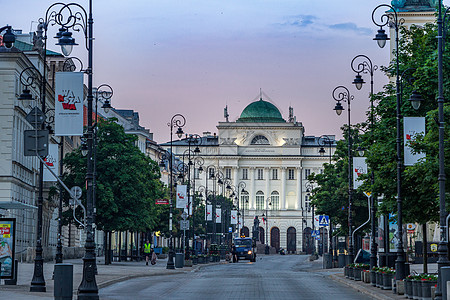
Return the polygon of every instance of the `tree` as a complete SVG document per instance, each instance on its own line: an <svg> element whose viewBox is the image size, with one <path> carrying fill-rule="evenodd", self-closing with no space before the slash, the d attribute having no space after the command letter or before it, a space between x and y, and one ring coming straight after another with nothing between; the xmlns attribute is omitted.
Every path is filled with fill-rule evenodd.
<svg viewBox="0 0 450 300"><path fill-rule="evenodd" d="M116 119L100 120L98 131L97 166L96 223L99 229L106 231L129 231L136 232L157 229L161 216L167 208L155 205L155 199L165 197L167 193L159 179L160 175L158 164L142 153L135 145L137 137L125 133L123 127L115 123ZM78 149L67 155L64 160L65 169L64 180L70 186L77 185L84 188L83 199L85 203L85 188L86 158L82 157ZM73 213L69 209L66 213L66 218Z"/></svg>

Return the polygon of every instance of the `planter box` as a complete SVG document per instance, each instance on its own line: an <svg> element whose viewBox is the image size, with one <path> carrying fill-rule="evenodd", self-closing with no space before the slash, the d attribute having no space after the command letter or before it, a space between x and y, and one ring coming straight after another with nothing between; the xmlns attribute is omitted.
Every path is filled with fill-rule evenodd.
<svg viewBox="0 0 450 300"><path fill-rule="evenodd" d="M415 299L419 299L418 296L418 282L419 281L415 280L410 281L412 282L412 298Z"/></svg>
<svg viewBox="0 0 450 300"><path fill-rule="evenodd" d="M346 265L344 268L344 276L347 278L349 278L349 274L348 269L349 269Z"/></svg>
<svg viewBox="0 0 450 300"><path fill-rule="evenodd" d="M199 256L198 259L198 263L201 264L205 264L205 257L201 256Z"/></svg>
<svg viewBox="0 0 450 300"><path fill-rule="evenodd" d="M362 269L354 268L353 271L354 280L357 281L361 281L362 279Z"/></svg>
<svg viewBox="0 0 450 300"><path fill-rule="evenodd" d="M370 282L372 286L376 286L376 275L377 273L375 271L371 270L370 273Z"/></svg>
<svg viewBox="0 0 450 300"><path fill-rule="evenodd" d="M435 281L421 281L421 285L422 299L425 300L431 300L432 298L431 291L431 287L437 284L437 282Z"/></svg>
<svg viewBox="0 0 450 300"><path fill-rule="evenodd" d="M192 260L185 260L184 262L184 266L187 267L192 267L193 263Z"/></svg>
<svg viewBox="0 0 450 300"><path fill-rule="evenodd" d="M382 273L378 272L376 272L376 287L377 287L381 288L383 285Z"/></svg>
<svg viewBox="0 0 450 300"><path fill-rule="evenodd" d="M405 296L410 299L412 299L412 281L407 279L405 281Z"/></svg>
<svg viewBox="0 0 450 300"><path fill-rule="evenodd" d="M354 273L355 271L353 267L349 267L348 270L349 278L352 280L354 280Z"/></svg>
<svg viewBox="0 0 450 300"><path fill-rule="evenodd" d="M391 274L382 274L382 279L383 283L382 288L384 290L391 290L392 288L392 279L393 275Z"/></svg>

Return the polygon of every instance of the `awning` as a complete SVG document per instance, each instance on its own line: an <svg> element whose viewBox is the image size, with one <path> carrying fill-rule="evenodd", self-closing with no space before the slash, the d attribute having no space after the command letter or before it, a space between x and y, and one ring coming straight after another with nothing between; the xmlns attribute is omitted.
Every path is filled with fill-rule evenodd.
<svg viewBox="0 0 450 300"><path fill-rule="evenodd" d="M37 209L37 207L32 205L20 202L15 201L9 202L1 202L0 200L0 209Z"/></svg>

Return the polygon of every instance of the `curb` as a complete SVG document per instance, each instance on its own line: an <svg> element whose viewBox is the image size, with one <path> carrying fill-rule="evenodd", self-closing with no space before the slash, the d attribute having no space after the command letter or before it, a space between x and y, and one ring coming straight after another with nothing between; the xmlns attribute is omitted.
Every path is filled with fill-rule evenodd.
<svg viewBox="0 0 450 300"><path fill-rule="evenodd" d="M363 286L357 285L352 283L351 281L343 279L336 275L333 274L328 276L333 280L346 285L347 286L352 288L363 294L367 295L373 298L373 299L384 300L390 300L395 299L376 292Z"/></svg>

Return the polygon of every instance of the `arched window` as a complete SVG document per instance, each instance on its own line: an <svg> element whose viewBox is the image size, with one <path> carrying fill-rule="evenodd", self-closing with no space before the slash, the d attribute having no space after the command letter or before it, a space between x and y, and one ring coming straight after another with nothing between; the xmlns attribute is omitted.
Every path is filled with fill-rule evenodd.
<svg viewBox="0 0 450 300"><path fill-rule="evenodd" d="M270 144L268 139L264 136L262 135L258 135L254 137L251 142L251 145L268 145Z"/></svg>
<svg viewBox="0 0 450 300"><path fill-rule="evenodd" d="M256 194L256 210L263 210L264 208L264 193L262 191L258 191Z"/></svg>
<svg viewBox="0 0 450 300"><path fill-rule="evenodd" d="M273 210L279 210L279 193L277 191L273 191L271 194L271 205L272 203L271 208Z"/></svg>
<svg viewBox="0 0 450 300"><path fill-rule="evenodd" d="M240 207L244 209L244 210L248 210L249 208L249 193L247 191L243 191L241 194L241 200Z"/></svg>

